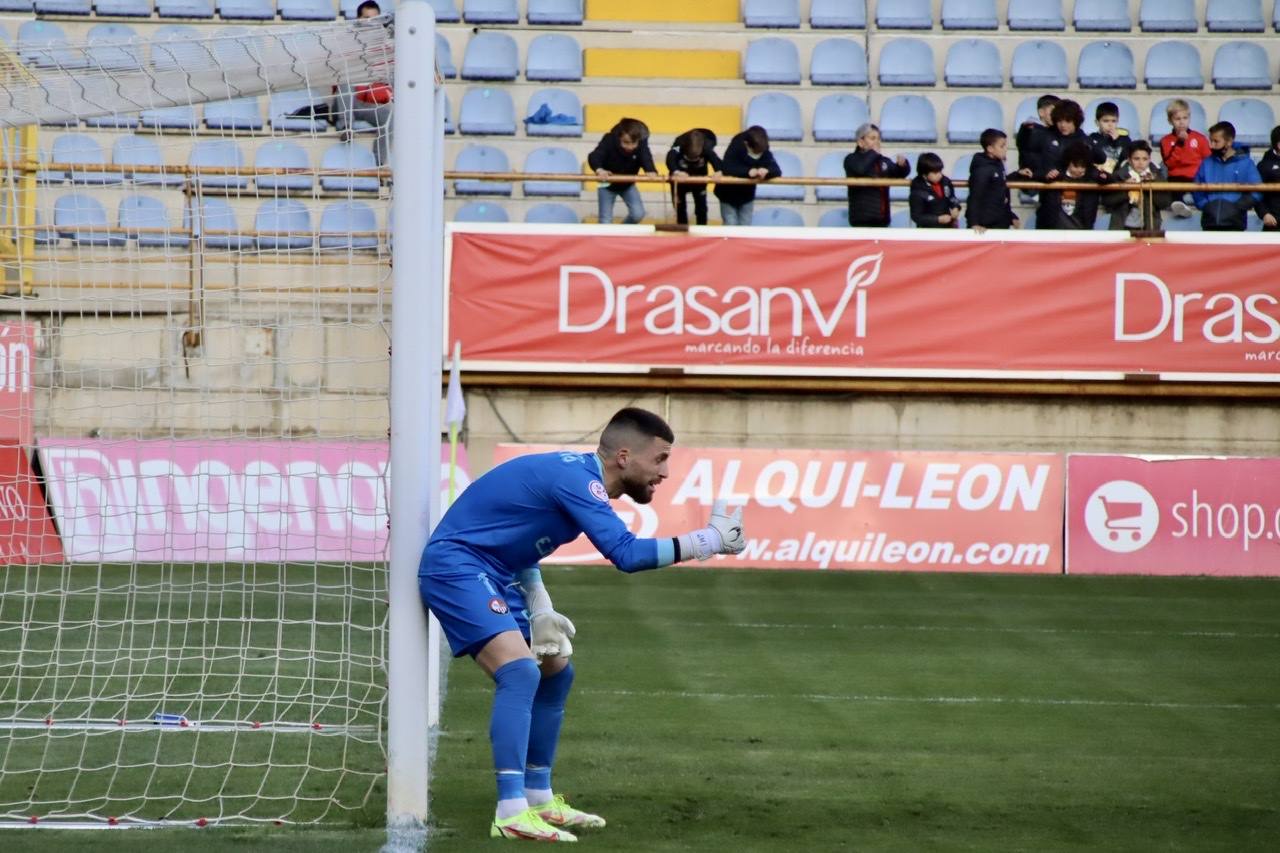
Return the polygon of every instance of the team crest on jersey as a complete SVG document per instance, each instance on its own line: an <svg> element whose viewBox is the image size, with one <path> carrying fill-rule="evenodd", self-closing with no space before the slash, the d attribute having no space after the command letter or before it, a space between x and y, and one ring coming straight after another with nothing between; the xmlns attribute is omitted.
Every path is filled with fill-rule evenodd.
<svg viewBox="0 0 1280 853"><path fill-rule="evenodd" d="M609 499L606 488L599 480L592 480L589 486L590 493L601 501L608 503Z"/></svg>
<svg viewBox="0 0 1280 853"><path fill-rule="evenodd" d="M509 610L508 606L504 600L495 596L489 602L489 606L490 610L497 614L507 614Z"/></svg>

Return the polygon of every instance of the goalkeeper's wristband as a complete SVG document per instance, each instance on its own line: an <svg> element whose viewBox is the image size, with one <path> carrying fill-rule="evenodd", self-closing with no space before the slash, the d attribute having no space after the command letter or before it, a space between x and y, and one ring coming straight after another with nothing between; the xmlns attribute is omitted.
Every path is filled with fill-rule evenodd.
<svg viewBox="0 0 1280 853"><path fill-rule="evenodd" d="M683 534L677 537L677 560L690 559L705 560L720 552L723 543L719 532L711 527L706 527Z"/></svg>
<svg viewBox="0 0 1280 853"><path fill-rule="evenodd" d="M538 615L549 612L554 610L551 600L541 579L540 570L536 567L521 571L519 581L524 594L527 608L530 616Z"/></svg>

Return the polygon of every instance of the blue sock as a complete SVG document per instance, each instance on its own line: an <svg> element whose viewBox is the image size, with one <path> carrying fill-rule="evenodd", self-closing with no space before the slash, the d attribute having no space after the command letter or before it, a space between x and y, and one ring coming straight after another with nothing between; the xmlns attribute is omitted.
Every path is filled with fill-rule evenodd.
<svg viewBox="0 0 1280 853"><path fill-rule="evenodd" d="M543 678L534 697L528 745L526 767L523 784L525 789L536 790L551 790L551 774L564 715L566 700L574 679L574 667L569 663L562 671L553 676Z"/></svg>
<svg viewBox="0 0 1280 853"><path fill-rule="evenodd" d="M508 662L492 675L496 684L490 724L490 736L499 800L523 799L525 759L530 735L531 710L539 684L540 672L532 657Z"/></svg>

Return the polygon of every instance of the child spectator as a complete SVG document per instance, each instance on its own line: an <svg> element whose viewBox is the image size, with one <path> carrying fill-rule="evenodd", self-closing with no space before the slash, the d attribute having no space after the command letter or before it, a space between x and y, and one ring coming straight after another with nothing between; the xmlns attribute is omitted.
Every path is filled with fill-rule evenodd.
<svg viewBox="0 0 1280 853"><path fill-rule="evenodd" d="M881 138L879 129L875 124L865 123L856 130L856 149L846 157L843 164L846 176L850 178L906 178L910 173L909 163L903 155L898 155L895 162L880 153ZM848 223L855 227L888 227L891 219L888 187L864 187L848 186Z"/></svg>
<svg viewBox="0 0 1280 853"><path fill-rule="evenodd" d="M588 156L588 164L601 178L613 175L637 175L643 170L647 175L658 176L648 144L649 129L642 121L624 117L600 141L596 147ZM597 190L599 223L612 224L615 201L620 195L629 210L623 224L639 223L644 218L645 210L637 184L628 182L602 185Z"/></svg>
<svg viewBox="0 0 1280 853"><path fill-rule="evenodd" d="M1160 231L1162 227L1162 210L1168 209L1172 199L1168 193L1144 192L1137 188L1105 194L1102 200L1103 206L1110 211L1109 230L1125 230ZM1162 166L1152 163L1152 147L1144 140L1138 139L1130 143L1127 161L1119 165L1111 177L1112 184L1137 186L1143 183L1167 181L1167 173Z"/></svg>
<svg viewBox="0 0 1280 853"><path fill-rule="evenodd" d="M1128 149L1131 143L1128 130L1119 127L1119 108L1114 102L1106 101L1098 105L1095 114L1095 118L1098 130L1088 136L1094 148L1102 155L1103 159L1099 168L1105 176L1110 176L1118 166L1128 160Z"/></svg>
<svg viewBox="0 0 1280 853"><path fill-rule="evenodd" d="M1095 191L1070 189L1041 191L1040 206L1037 212L1037 229L1052 230L1091 230L1095 226L1101 194ZM1075 141L1063 154L1063 170L1054 181L1101 184L1104 180L1093 162L1095 155L1094 147L1088 142Z"/></svg>
<svg viewBox="0 0 1280 853"><path fill-rule="evenodd" d="M919 228L956 228L960 218L961 208L950 179L943 174L944 163L937 154L927 152L920 155L917 161L916 176L912 181L909 193L909 200L911 219Z"/></svg>
<svg viewBox="0 0 1280 853"><path fill-rule="evenodd" d="M1012 209L1009 191L1006 181L1005 167L1008 145L1007 135L1001 130L990 128L983 131L979 141L983 150L973 157L970 168L968 205L966 214L969 227L980 233L988 229L1021 228L1020 221Z"/></svg>
<svg viewBox="0 0 1280 853"><path fill-rule="evenodd" d="M1190 106L1185 99L1175 98L1169 102L1166 111L1172 130L1160 140L1161 159L1167 171L1169 182L1192 182L1202 160L1210 154L1209 140L1202 133L1190 129ZM1192 215L1192 208L1181 199L1172 202L1171 213L1183 219Z"/></svg>
<svg viewBox="0 0 1280 853"><path fill-rule="evenodd" d="M335 124L345 142L354 134L356 121L366 121L375 128L374 152L377 165L389 168L392 137L393 91L389 81L384 80L358 85L344 83L334 88L336 93L332 106ZM376 0L363 0L356 9L357 22L380 17L382 12Z"/></svg>
<svg viewBox="0 0 1280 853"><path fill-rule="evenodd" d="M1083 146L1094 163L1102 163L1102 155L1094 150L1089 138L1079 127L1083 122L1083 110L1075 100L1063 99L1054 105L1051 116L1054 127L1049 133L1044 157L1041 163L1043 171L1033 175L1038 180L1050 182L1060 179L1065 167L1066 152L1076 146ZM1040 204L1037 209L1036 227L1050 229L1055 227L1052 223L1059 221L1059 214L1055 207L1057 202L1046 205L1043 191Z"/></svg>
<svg viewBox="0 0 1280 853"><path fill-rule="evenodd" d="M780 177L782 173L770 151L767 131L761 126L752 126L733 138L726 149L722 162L722 171L725 176L763 180ZM724 225L751 225L756 188L754 184L716 184L715 193L721 204L722 221Z"/></svg>
<svg viewBox="0 0 1280 853"><path fill-rule="evenodd" d="M1222 121L1210 127L1209 144L1212 155L1202 160L1194 178L1194 183L1216 183L1261 184L1261 178L1257 167L1247 153L1234 148L1236 132L1233 123ZM1203 231L1246 231L1248 210L1256 207L1259 216L1265 215L1261 193L1219 192L1194 191L1193 195L1197 206L1202 211L1201 226Z"/></svg>
<svg viewBox="0 0 1280 853"><path fill-rule="evenodd" d="M714 150L717 140L715 134L709 129L700 128L690 130L676 138L666 157L668 172L674 176L707 176L721 171L721 160ZM706 225L708 220L707 193L707 184L672 184L672 199L676 212L677 224L688 225L687 197L692 195L696 225Z"/></svg>
<svg viewBox="0 0 1280 853"><path fill-rule="evenodd" d="M1263 156L1258 166L1262 182L1268 184L1280 184L1280 124L1272 130L1270 135L1271 147ZM1262 193L1262 222L1264 231L1280 231L1280 192Z"/></svg>
<svg viewBox="0 0 1280 853"><path fill-rule="evenodd" d="M1017 130L1015 140L1018 156L1018 172L1026 177L1030 177L1040 171L1040 167L1051 126L1051 115L1053 107L1061 98L1052 94L1044 94L1036 102L1038 120L1026 120ZM1023 190L1019 194L1026 203L1033 203L1036 197L1036 192Z"/></svg>

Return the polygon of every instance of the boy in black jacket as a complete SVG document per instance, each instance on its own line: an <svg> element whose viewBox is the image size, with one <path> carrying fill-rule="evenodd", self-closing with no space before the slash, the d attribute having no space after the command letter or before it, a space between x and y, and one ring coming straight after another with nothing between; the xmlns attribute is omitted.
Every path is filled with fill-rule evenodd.
<svg viewBox="0 0 1280 853"><path fill-rule="evenodd" d="M894 162L880 153L881 138L879 128L873 124L867 123L858 128L856 134L856 149L846 157L843 164L846 176L852 178L906 178L911 171L905 156L899 155ZM848 218L852 227L888 227L891 219L888 187L862 187L848 186Z"/></svg>
<svg viewBox="0 0 1280 853"><path fill-rule="evenodd" d="M763 180L780 177L782 173L779 166L769 150L768 132L761 126L752 126L732 139L724 154L721 170L725 176ZM754 184L735 184L716 184L715 193L721 204L722 221L724 225L751 225L754 202L756 189Z"/></svg>
<svg viewBox="0 0 1280 853"><path fill-rule="evenodd" d="M1114 102L1106 101L1098 105L1095 114L1098 130L1088 136L1089 141L1102 158L1099 168L1105 177L1110 177L1121 164L1127 162L1131 141L1128 130L1119 127L1119 107Z"/></svg>
<svg viewBox="0 0 1280 853"><path fill-rule="evenodd" d="M598 144L588 156L588 164L601 178L613 175L638 175L642 170L647 174L657 178L657 171L647 143L649 131L644 122L624 117ZM600 224L612 224L615 201L620 195L629 210L623 224L639 223L644 217L645 210L637 183L626 182L601 185L598 190L598 214Z"/></svg>
<svg viewBox="0 0 1280 853"><path fill-rule="evenodd" d="M970 168L968 205L966 214L968 226L979 233L989 229L1021 228L1021 222L1012 209L1009 191L1006 181L1005 164L1008 147L1007 135L999 129L988 128L979 136L983 151L973 157Z"/></svg>
<svg viewBox="0 0 1280 853"><path fill-rule="evenodd" d="M1276 126L1270 133L1271 148L1263 155L1258 166L1263 184L1280 184L1280 126ZM1261 209L1263 230L1271 232L1280 231L1280 192L1261 193L1262 198Z"/></svg>
<svg viewBox="0 0 1280 853"><path fill-rule="evenodd" d="M1037 212L1037 228L1048 230L1092 230L1095 226L1101 195L1098 191L1063 189L1042 191L1040 195L1040 206ZM1064 154L1062 171L1054 181L1101 184L1105 180L1093 164L1094 150L1091 144L1086 141L1073 143Z"/></svg>
<svg viewBox="0 0 1280 853"><path fill-rule="evenodd" d="M668 172L673 176L707 176L721 171L721 160L714 150L717 140L715 134L709 129L699 128L688 131L677 137L666 157ZM707 193L707 184L672 184L672 199L676 212L677 224L688 225L687 196L693 196L696 225L706 225L708 220Z"/></svg>
<svg viewBox="0 0 1280 853"><path fill-rule="evenodd" d="M944 163L939 156L930 151L919 155L916 168L917 175L912 181L909 193L910 218L919 228L956 228L960 218L961 208L950 179L943 174Z"/></svg>
<svg viewBox="0 0 1280 853"><path fill-rule="evenodd" d="M1048 182L1060 179L1065 167L1065 159L1068 149L1076 145L1086 146L1091 163L1102 164L1105 156L1094 149L1088 136L1079 128L1083 121L1083 110L1075 100L1065 99L1054 105L1051 116L1055 128L1049 134L1041 169L1032 176L1037 180ZM1052 206L1045 206L1043 192L1040 205L1037 209L1036 220L1037 229L1053 229L1058 217Z"/></svg>
<svg viewBox="0 0 1280 853"><path fill-rule="evenodd" d="M1036 102L1038 120L1025 120L1016 132L1015 141L1018 154L1018 172L1025 177L1032 177L1039 169L1052 126L1051 115L1053 107L1061 98L1052 94L1044 94ZM1036 197L1036 192L1023 190L1020 194L1024 202L1033 203Z"/></svg>

